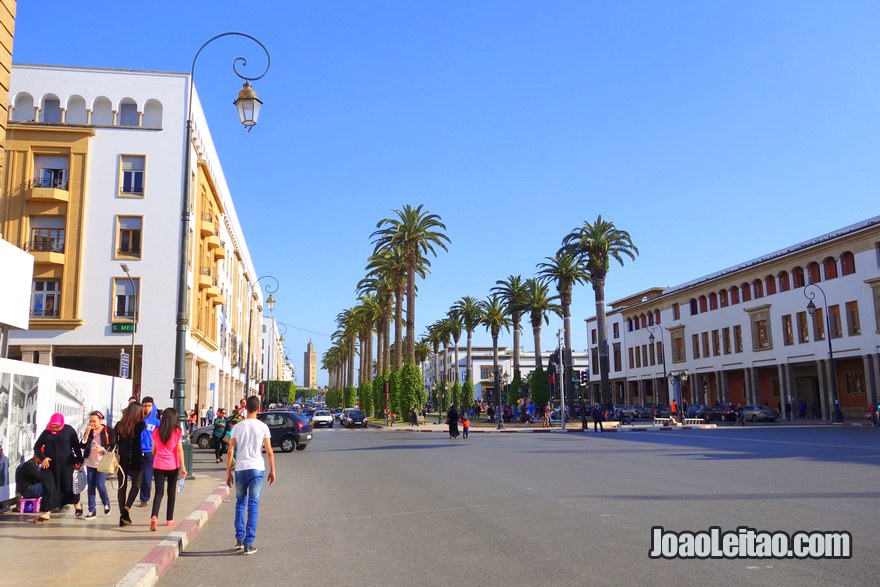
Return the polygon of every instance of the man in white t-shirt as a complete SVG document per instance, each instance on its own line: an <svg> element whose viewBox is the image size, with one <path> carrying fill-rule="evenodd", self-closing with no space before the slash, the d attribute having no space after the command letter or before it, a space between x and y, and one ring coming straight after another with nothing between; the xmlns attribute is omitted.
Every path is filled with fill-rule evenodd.
<svg viewBox="0 0 880 587"><path fill-rule="evenodd" d="M260 403L259 396L251 396L246 400L247 418L233 425L227 459L227 485L232 488L233 482L232 466L235 459L235 484L236 498L234 522L236 539L235 550L242 550L244 555L254 554L257 550L253 545L257 526L259 502L264 479L265 466L261 450L265 449L269 462L270 469L268 479L270 485L274 485L276 478L274 455L271 445L270 431L266 424L257 419Z"/></svg>

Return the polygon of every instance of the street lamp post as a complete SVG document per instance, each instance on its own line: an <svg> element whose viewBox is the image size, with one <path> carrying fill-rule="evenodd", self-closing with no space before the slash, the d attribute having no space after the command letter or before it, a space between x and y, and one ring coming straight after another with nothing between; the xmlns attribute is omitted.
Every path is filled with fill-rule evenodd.
<svg viewBox="0 0 880 587"><path fill-rule="evenodd" d="M497 429L500 430L504 428L502 413L502 386L500 368L496 366L494 370L494 384L496 391L496 395L497 403L495 413L497 424Z"/></svg>
<svg viewBox="0 0 880 587"><path fill-rule="evenodd" d="M245 397L249 396L250 388L251 345L253 307L252 300L249 300L249 311L245 375ZM270 284L265 286L268 294L266 301L266 305L270 312L274 310L275 304L275 299L273 295L279 288L279 282L273 275L265 275L257 279L253 284L252 291L256 288L261 280L266 279L272 279L275 283L274 289Z"/></svg>
<svg viewBox="0 0 880 587"><path fill-rule="evenodd" d="M661 356L664 376L667 376L667 371L665 357L665 343L663 340L663 334L662 327L656 325L652 326L648 326L647 328L650 334L649 337L649 343L653 346L655 342L654 332L659 329L661 340ZM655 399L659 402L659 397ZM669 395L667 388L667 395ZM667 402L669 398L667 398Z"/></svg>
<svg viewBox="0 0 880 587"><path fill-rule="evenodd" d="M565 350L564 333L564 329L560 329L558 332L558 340L560 351L560 363L558 367L558 371L560 384L560 407L561 429L566 430L566 411L565 399L564 362Z"/></svg>
<svg viewBox="0 0 880 587"><path fill-rule="evenodd" d="M807 290L810 288L814 288L822 294L826 326L826 337L828 345L828 349L831 385L833 404L832 418L834 422L843 422L843 415L839 403L836 366L833 351L831 339L832 335L830 315L828 311L827 297L823 289L815 283L811 283L804 286L804 295L809 301L807 305L807 310L810 316L814 318L816 307L814 302L815 292Z"/></svg>
<svg viewBox="0 0 880 587"><path fill-rule="evenodd" d="M206 46L220 38L228 36L241 36L256 42L265 52L267 59L266 69L258 76L245 76L238 71L237 64L247 65L247 60L239 56L233 60L232 67L235 74L245 82L234 103L238 111L241 122L249 131L257 122L260 108L262 104L251 87L250 81L261 79L268 71L270 62L269 52L263 44L253 36L239 32L225 32L210 38L200 47L193 58L189 80L186 128L184 146L184 154L179 261L174 374L174 407L178 414L180 427L184 432L186 428L185 397L186 377L185 365L186 354L188 267L190 208L190 175L192 143L192 101L194 86L194 71L199 56ZM187 435L183 433L183 444L186 467L192 479L192 448Z"/></svg>
<svg viewBox="0 0 880 587"><path fill-rule="evenodd" d="M129 370L129 379L132 380L132 385L134 385L133 381L135 346L135 333L138 321L138 293L133 280L130 274L129 269L126 263L121 263L121 267L128 278L132 287L132 294L134 298L133 317L131 339L131 352Z"/></svg>

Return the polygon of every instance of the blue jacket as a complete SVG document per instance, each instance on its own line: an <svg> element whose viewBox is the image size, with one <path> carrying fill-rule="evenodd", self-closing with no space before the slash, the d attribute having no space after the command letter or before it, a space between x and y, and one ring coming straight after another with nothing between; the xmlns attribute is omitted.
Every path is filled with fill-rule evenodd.
<svg viewBox="0 0 880 587"><path fill-rule="evenodd" d="M159 426L160 422L156 415L158 410L155 406L154 406L150 415L144 419L145 429L141 434L141 448L143 453L151 453L153 445L152 434L153 430Z"/></svg>

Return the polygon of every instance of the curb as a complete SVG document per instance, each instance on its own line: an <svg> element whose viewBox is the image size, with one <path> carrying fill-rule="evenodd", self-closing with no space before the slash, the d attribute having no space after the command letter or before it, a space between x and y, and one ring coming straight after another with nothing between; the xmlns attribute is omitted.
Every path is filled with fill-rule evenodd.
<svg viewBox="0 0 880 587"><path fill-rule="evenodd" d="M180 554L198 534L200 530L216 512L220 506L230 493L230 488L224 484L218 486L189 516L177 525L176 530L172 532L155 547L116 584L117 587L152 587L156 585L159 579L171 566L176 560Z"/></svg>

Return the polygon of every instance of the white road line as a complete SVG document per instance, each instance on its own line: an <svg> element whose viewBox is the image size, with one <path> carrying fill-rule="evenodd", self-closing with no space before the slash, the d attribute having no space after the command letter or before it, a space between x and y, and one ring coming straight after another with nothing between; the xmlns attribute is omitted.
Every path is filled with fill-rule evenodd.
<svg viewBox="0 0 880 587"><path fill-rule="evenodd" d="M826 448L857 449L862 447L852 446L834 445L787 441L771 440L766 440L743 437L739 437L721 436L713 434L707 434L701 437L716 439L724 439L739 440L747 442L782 444L805 446L810 446ZM864 450L870 450L867 446Z"/></svg>

